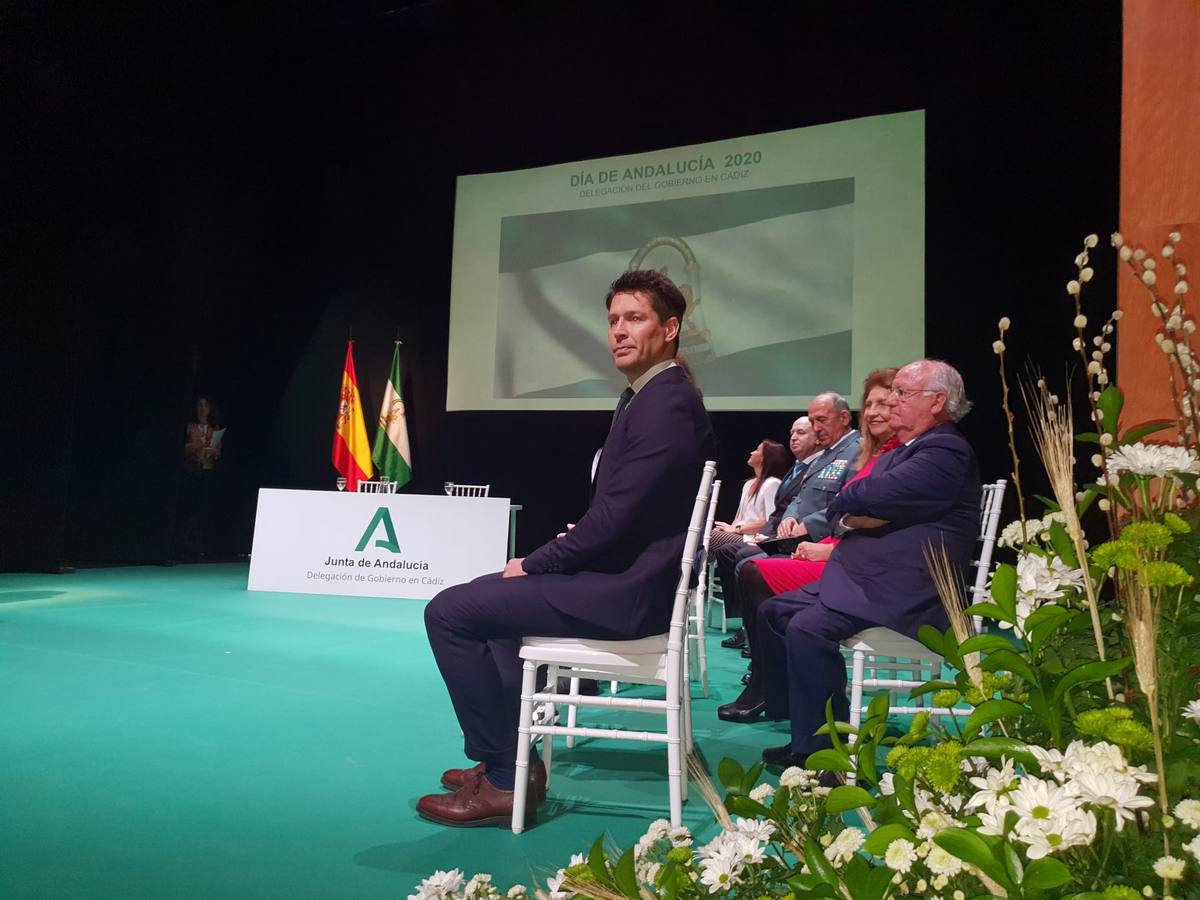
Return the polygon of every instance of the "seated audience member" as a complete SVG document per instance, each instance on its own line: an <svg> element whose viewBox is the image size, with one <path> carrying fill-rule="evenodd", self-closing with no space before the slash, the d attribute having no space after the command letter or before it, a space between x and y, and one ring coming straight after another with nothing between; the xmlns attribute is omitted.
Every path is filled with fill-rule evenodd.
<svg viewBox="0 0 1200 900"><path fill-rule="evenodd" d="M748 457L747 463L755 474L743 484L739 506L733 522L715 522L710 539L710 552L713 547L729 544L740 545L749 541L765 525L770 514L774 510L776 494L783 476L788 474L792 459L791 453L779 443L765 438Z"/></svg>
<svg viewBox="0 0 1200 900"><path fill-rule="evenodd" d="M840 537L830 536L818 542L801 542L790 557L748 559L738 572L739 595L742 601L743 625L751 635L754 631L753 623L760 605L774 595L801 587L818 579ZM856 473L847 484L868 476L880 455L896 446L889 421L890 409L887 402L890 388L897 370L893 368L871 372L865 380L860 415L860 452L852 467ZM777 674L766 672L752 661L750 681L736 701L718 708L718 716L725 721L748 722L756 720L766 708L761 679Z"/></svg>
<svg viewBox="0 0 1200 900"><path fill-rule="evenodd" d="M975 454L955 425L970 409L959 372L942 361L920 360L903 367L895 377L888 400L891 411L889 422L901 446L881 456L869 477L848 485L829 505L828 516L846 531L818 581L770 600L761 605L756 621L755 652L767 672L786 672L786 678L764 679L768 716L791 718L791 743L764 751L763 760L772 765L800 764L814 751L830 746L828 737L814 734L825 722L826 703L831 700L835 719L847 721L846 670L839 643L866 628L883 626L914 638L921 624L947 628L946 616L924 559L926 548L943 546L953 564L966 568L977 541L981 487Z"/></svg>
<svg viewBox="0 0 1200 900"><path fill-rule="evenodd" d="M781 519L775 537L808 536L818 541L832 533L825 516L825 509L850 475L850 466L859 453L859 433L852 429L849 406L842 396L833 392L824 392L810 402L809 416L820 452L799 477L799 484ZM727 613L732 608L741 609L736 589L736 570L747 559L768 555L759 544L769 536L763 533L731 555L722 552L716 559Z"/></svg>
<svg viewBox="0 0 1200 900"><path fill-rule="evenodd" d="M790 430L789 447L795 461L787 475L783 479L775 495L774 508L758 535L751 536L753 540L761 535L773 537L787 507L801 486L801 478L811 461L819 455L811 423L807 416L801 416L794 421ZM722 580L722 585L730 585L730 594L727 598L722 594L727 615L735 616L740 614L733 591L733 566L739 551L743 549L743 544L731 543L724 546L710 547L709 558L717 564L718 578ZM731 637L721 641L724 647L739 649L746 646L744 630L740 628Z"/></svg>

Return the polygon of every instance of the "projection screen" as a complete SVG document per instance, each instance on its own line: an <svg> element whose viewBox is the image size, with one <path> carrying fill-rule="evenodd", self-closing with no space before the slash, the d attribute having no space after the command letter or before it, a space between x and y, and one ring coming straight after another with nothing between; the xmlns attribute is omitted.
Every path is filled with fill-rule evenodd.
<svg viewBox="0 0 1200 900"><path fill-rule="evenodd" d="M629 267L661 270L682 287L690 305L682 327L681 354L689 361L710 410L797 410L821 390L838 390L854 402L865 373L882 366L903 364L924 354L924 112L913 111L658 151L503 173L459 176L456 184L447 410L570 410L610 408L626 381L612 366L603 301L610 281Z"/></svg>

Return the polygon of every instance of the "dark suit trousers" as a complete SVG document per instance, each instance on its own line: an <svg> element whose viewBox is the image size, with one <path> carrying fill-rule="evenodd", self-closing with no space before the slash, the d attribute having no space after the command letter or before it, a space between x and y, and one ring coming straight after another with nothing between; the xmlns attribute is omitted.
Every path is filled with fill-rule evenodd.
<svg viewBox="0 0 1200 900"><path fill-rule="evenodd" d="M716 563L717 576L720 581L727 616L743 616L741 599L738 589L736 571L744 560L766 555L757 545L743 543L739 545L720 546L710 551L710 556Z"/></svg>
<svg viewBox="0 0 1200 900"><path fill-rule="evenodd" d="M442 591L425 607L425 622L431 648L448 690L465 739L465 756L486 763L490 769L510 769L515 765L522 665L519 655L521 638L530 635L621 640L632 637L560 612L544 598L544 577L564 581L564 577L531 575L504 579L494 573Z"/></svg>
<svg viewBox="0 0 1200 900"><path fill-rule="evenodd" d="M761 669L768 716L791 718L793 752L807 754L830 746L829 738L813 734L826 722L825 707L831 697L835 721L848 721L849 705L846 695L846 669L839 642L871 626L872 622L828 608L820 602L817 585L777 595L759 606L757 617L758 645L755 649L755 666Z"/></svg>

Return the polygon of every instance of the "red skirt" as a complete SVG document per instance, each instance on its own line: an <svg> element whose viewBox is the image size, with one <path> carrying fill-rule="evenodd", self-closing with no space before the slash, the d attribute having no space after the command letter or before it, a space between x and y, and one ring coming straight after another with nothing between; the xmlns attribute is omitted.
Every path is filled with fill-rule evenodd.
<svg viewBox="0 0 1200 900"><path fill-rule="evenodd" d="M753 560L764 580L775 594L798 589L818 580L827 562L781 557ZM837 543L837 538L825 538L819 544Z"/></svg>

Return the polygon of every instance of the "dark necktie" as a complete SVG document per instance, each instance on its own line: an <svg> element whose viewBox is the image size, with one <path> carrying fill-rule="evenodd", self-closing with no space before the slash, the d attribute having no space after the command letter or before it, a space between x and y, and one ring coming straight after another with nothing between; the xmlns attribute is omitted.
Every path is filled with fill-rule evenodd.
<svg viewBox="0 0 1200 900"><path fill-rule="evenodd" d="M612 430L622 412L634 396L634 392L632 387L627 387L621 394L610 424L610 431Z"/></svg>

